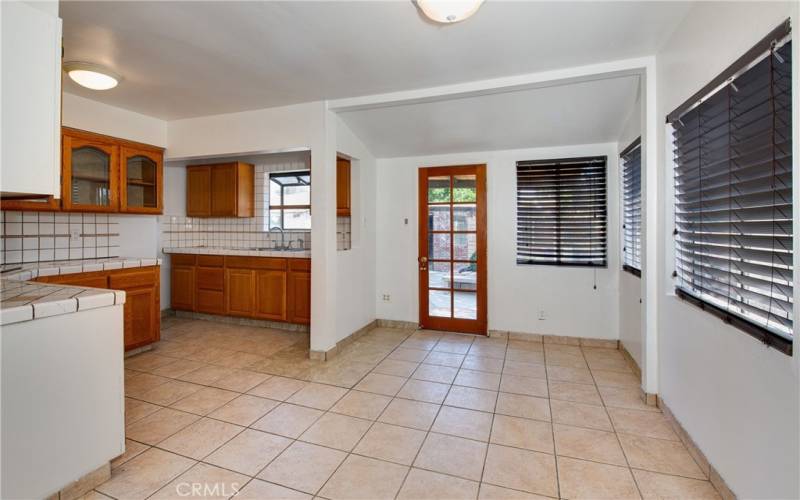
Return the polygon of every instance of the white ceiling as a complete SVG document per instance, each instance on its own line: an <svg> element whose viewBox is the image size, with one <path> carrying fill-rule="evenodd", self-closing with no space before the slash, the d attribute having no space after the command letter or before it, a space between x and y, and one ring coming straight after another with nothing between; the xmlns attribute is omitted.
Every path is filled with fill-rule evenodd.
<svg viewBox="0 0 800 500"><path fill-rule="evenodd" d="M689 4L677 2L510 2L487 0L474 17L460 24L441 26L424 21L410 0L381 2L60 2L64 28L65 60L80 60L108 65L125 78L117 88L101 92L85 90L65 79L65 91L166 120L298 103L421 88L575 66L654 53L689 10ZM505 98L497 96L498 105L502 106Z"/></svg>
<svg viewBox="0 0 800 500"><path fill-rule="evenodd" d="M345 112L339 114L376 157L396 157L594 143L615 142L637 102L639 82L639 76L615 77L505 93Z"/></svg>

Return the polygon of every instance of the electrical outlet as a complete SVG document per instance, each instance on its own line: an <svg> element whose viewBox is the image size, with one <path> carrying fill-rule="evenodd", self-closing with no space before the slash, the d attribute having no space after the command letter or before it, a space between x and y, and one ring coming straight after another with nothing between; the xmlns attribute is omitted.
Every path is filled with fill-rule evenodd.
<svg viewBox="0 0 800 500"><path fill-rule="evenodd" d="M382 297L383 301L386 302L390 302L390 295L388 294L383 294Z"/></svg>
<svg viewBox="0 0 800 500"><path fill-rule="evenodd" d="M538 320L543 321L541 320L546 320L546 315L544 310L541 310L539 311Z"/></svg>
<svg viewBox="0 0 800 500"><path fill-rule="evenodd" d="M73 243L80 243L81 239L81 231L80 227L75 226L77 227L71 227L70 230L70 242Z"/></svg>

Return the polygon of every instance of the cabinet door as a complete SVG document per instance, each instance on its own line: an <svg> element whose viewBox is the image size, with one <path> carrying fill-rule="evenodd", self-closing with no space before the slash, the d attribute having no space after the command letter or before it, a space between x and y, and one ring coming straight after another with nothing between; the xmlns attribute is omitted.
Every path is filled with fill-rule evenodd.
<svg viewBox="0 0 800 500"><path fill-rule="evenodd" d="M290 308L290 314L289 321L292 323L309 324L311 315L311 274L308 272L293 272L289 272L289 291L288 289Z"/></svg>
<svg viewBox="0 0 800 500"><path fill-rule="evenodd" d="M187 216L193 217L206 216L211 215L211 167L207 166L199 167L187 167Z"/></svg>
<svg viewBox="0 0 800 500"><path fill-rule="evenodd" d="M237 216L237 171L236 164L227 164L225 165L216 165L211 168L211 216Z"/></svg>
<svg viewBox="0 0 800 500"><path fill-rule="evenodd" d="M349 159L337 158L337 174L336 183L337 205L337 215L342 216L350 216L351 212L351 163Z"/></svg>
<svg viewBox="0 0 800 500"><path fill-rule="evenodd" d="M63 150L62 201L64 210L104 212L119 211L119 147L109 142L81 137L73 137L68 131L63 134Z"/></svg>
<svg viewBox="0 0 800 500"><path fill-rule="evenodd" d="M171 273L171 307L176 310L181 310L194 311L195 280L195 269L191 266L173 266Z"/></svg>
<svg viewBox="0 0 800 500"><path fill-rule="evenodd" d="M256 273L256 291L255 316L259 318L268 319L276 321L287 321L287 316L286 298L287 292L287 274L285 271L271 270L258 270Z"/></svg>
<svg viewBox="0 0 800 500"><path fill-rule="evenodd" d="M153 151L123 147L121 151L121 211L132 213L159 214L163 212L163 155Z"/></svg>
<svg viewBox="0 0 800 500"><path fill-rule="evenodd" d="M238 316L253 316L255 303L255 271L246 269L226 269L225 282L226 314Z"/></svg>
<svg viewBox="0 0 800 500"><path fill-rule="evenodd" d="M156 292L154 286L145 286L126 289L126 300L124 306L124 339L125 351L148 344L157 340L156 303Z"/></svg>

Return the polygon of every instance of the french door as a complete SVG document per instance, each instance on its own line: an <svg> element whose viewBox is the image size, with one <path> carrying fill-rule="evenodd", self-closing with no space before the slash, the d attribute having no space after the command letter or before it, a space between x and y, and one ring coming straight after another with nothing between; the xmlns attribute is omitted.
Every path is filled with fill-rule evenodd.
<svg viewBox="0 0 800 500"><path fill-rule="evenodd" d="M486 199L486 165L455 166L419 168L419 298L420 324L423 328L479 334L487 334Z"/></svg>

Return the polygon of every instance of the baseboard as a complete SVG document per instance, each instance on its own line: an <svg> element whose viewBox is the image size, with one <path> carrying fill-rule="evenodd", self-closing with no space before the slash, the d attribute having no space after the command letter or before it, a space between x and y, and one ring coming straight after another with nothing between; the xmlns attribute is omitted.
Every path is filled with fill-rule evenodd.
<svg viewBox="0 0 800 500"><path fill-rule="evenodd" d="M377 319L376 322L377 326L383 328L413 329L419 328L419 324L415 322L407 321L393 320L381 319Z"/></svg>
<svg viewBox="0 0 800 500"><path fill-rule="evenodd" d="M328 361L334 358L345 347L379 325L379 320L373 320L342 339L332 348L326 351L319 351L309 350L309 358L313 360L324 361Z"/></svg>
<svg viewBox="0 0 800 500"><path fill-rule="evenodd" d="M294 332L305 333L309 333L309 326L307 325L279 322L248 318L200 313L187 311L175 311L175 316L179 318L193 319L245 326L252 326L276 329Z"/></svg>
<svg viewBox="0 0 800 500"><path fill-rule="evenodd" d="M553 335L514 331L494 330L488 330L489 337L498 338L506 338L510 340L519 340L535 342L541 342L547 344L572 345L576 346L602 348L614 349L618 349L619 345L619 341L615 339L603 339L583 337L577 337Z"/></svg>
<svg viewBox="0 0 800 500"><path fill-rule="evenodd" d="M161 318L171 317L176 316L176 311L170 308L166 308L166 309L161 310Z"/></svg>
<svg viewBox="0 0 800 500"><path fill-rule="evenodd" d="M658 397L658 406L671 425L678 436L703 472L708 478L721 497L726 500L735 500L736 496L730 489L725 481L719 473L708 460L705 455L695 443L691 437L674 415L664 400Z"/></svg>

